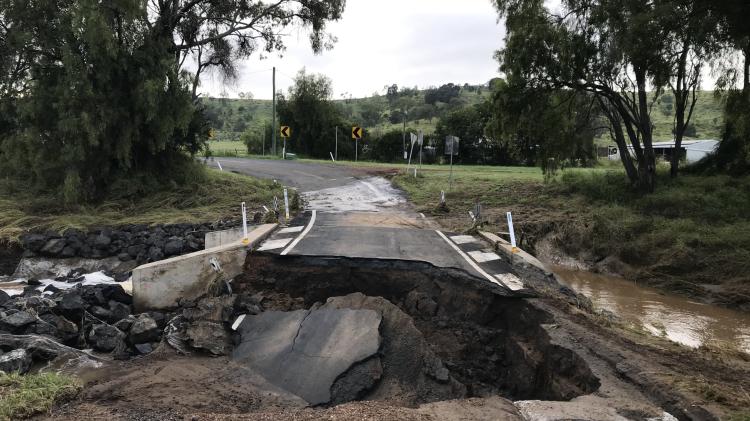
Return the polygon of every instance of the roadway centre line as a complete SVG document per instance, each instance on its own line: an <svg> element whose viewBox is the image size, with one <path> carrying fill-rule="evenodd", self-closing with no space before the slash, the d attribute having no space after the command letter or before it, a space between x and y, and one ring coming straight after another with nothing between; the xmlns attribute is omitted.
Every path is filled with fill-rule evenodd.
<svg viewBox="0 0 750 421"><path fill-rule="evenodd" d="M507 288L507 286L503 284L483 270L467 255L455 244L451 241L439 230L434 231L443 238L450 246L472 266L478 272L491 282L496 284Z"/></svg>
<svg viewBox="0 0 750 421"><path fill-rule="evenodd" d="M308 234L316 220L316 210L312 210L312 215L310 220L308 224L305 228L295 240L285 249L279 255L287 255L304 237Z"/></svg>

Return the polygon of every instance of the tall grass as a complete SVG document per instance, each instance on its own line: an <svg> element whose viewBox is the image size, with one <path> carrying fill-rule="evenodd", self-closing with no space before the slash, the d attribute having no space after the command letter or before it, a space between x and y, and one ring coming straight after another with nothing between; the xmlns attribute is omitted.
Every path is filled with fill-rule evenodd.
<svg viewBox="0 0 750 421"><path fill-rule="evenodd" d="M127 224L163 224L212 222L223 218L239 216L240 202L246 202L248 209L253 210L272 202L274 196L282 197L282 187L272 182L214 170L206 170L204 175L181 186L166 186L160 190L145 195L115 196L101 203L63 206L53 194L35 195L28 192L3 190L0 185L0 236L0 242L17 242L20 235L27 231L48 229L60 232L70 228L81 229L98 226L113 226Z"/></svg>

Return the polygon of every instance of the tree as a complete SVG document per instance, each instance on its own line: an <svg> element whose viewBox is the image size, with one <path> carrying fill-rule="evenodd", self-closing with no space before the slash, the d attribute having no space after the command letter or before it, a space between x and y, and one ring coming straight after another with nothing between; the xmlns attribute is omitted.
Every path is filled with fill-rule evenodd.
<svg viewBox="0 0 750 421"><path fill-rule="evenodd" d="M397 84L392 84L394 85L387 86L387 90L386 97L389 103L393 103L399 96L399 89Z"/></svg>
<svg viewBox="0 0 750 421"><path fill-rule="evenodd" d="M204 146L210 127L195 93L202 72L218 67L229 71L234 62L255 52L283 50L283 29L293 25L309 29L313 49L318 52L335 41L325 31L326 21L340 18L344 1L279 0L274 2L223 0L175 0L169 1L115 0L42 0L31 2L0 0L0 136L0 174L46 190L57 189L63 179L63 197L69 202L101 198L118 189L117 194L136 193L132 189L152 189L167 181L184 181L190 172L180 169L194 164L190 157ZM197 63L198 70L189 72L190 58Z"/></svg>
<svg viewBox="0 0 750 421"><path fill-rule="evenodd" d="M343 120L338 107L331 101L332 91L331 80L324 75L308 74L303 68L298 73L289 89L288 96L279 95L277 110L281 123L292 127L292 135L295 146L308 156L326 158L332 149L335 135L334 128L342 124Z"/></svg>
<svg viewBox="0 0 750 421"><path fill-rule="evenodd" d="M554 15L546 9L542 0L494 0L502 18L506 17L507 36L505 48L496 54L507 76L525 80L532 89L553 90L567 89L591 94L609 121L613 137L621 151L633 150L635 158L628 153L619 154L627 175L632 184L645 191L653 191L656 180L656 167L648 92L651 84L660 81L657 77L665 72L664 52L669 46L668 26L664 27L664 17L674 12L671 1L627 0L570 0L563 2L562 15Z"/></svg>
<svg viewBox="0 0 750 421"><path fill-rule="evenodd" d="M464 163L510 163L490 160L487 155L492 153L493 143L485 134L485 127L490 120L492 114L487 102L459 109L448 114L438 121L435 134L440 141L438 151L443 153L444 147L443 141L447 135L459 136L460 140L458 161Z"/></svg>
<svg viewBox="0 0 750 421"><path fill-rule="evenodd" d="M521 162L527 165L540 165L546 175L553 175L558 168L569 166L587 166L595 159L594 139L601 127L599 110L592 96L568 91L553 92L544 90L527 88L521 83L517 84L500 81L493 85L494 90L492 100L492 118L487 125L486 131L496 141L497 149L504 154L503 160Z"/></svg>
<svg viewBox="0 0 750 421"><path fill-rule="evenodd" d="M663 53L663 63L661 74L657 73L654 82L655 87L668 86L674 96L674 101L670 101L670 112L673 104L675 114L674 121L675 151L681 151L683 136L691 136L688 132L697 100L696 92L701 88L701 74L706 62L714 56L718 50L716 31L717 22L713 14L700 1L690 0L673 0L671 13L665 14L661 20L668 38ZM681 153L675 153L671 155L670 172L672 177L677 177ZM693 126L693 136L695 131Z"/></svg>
<svg viewBox="0 0 750 421"><path fill-rule="evenodd" d="M446 104L450 103L452 99L458 97L461 89L459 85L456 85L452 83L448 83L443 85L438 88L434 88L428 89L425 95L424 99L426 104L435 105L436 102L441 102Z"/></svg>

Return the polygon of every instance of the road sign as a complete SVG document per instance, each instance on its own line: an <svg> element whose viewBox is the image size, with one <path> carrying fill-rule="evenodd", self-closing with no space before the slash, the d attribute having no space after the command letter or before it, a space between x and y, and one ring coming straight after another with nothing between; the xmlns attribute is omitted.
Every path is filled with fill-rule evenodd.
<svg viewBox="0 0 750 421"><path fill-rule="evenodd" d="M280 129L280 133L281 137L286 138L292 137L291 136L291 128L288 126L281 126Z"/></svg>
<svg viewBox="0 0 750 421"><path fill-rule="evenodd" d="M455 136L446 136L445 151L445 155L459 155L459 138Z"/></svg>
<svg viewBox="0 0 750 421"><path fill-rule="evenodd" d="M363 134L363 130L362 128L357 126L353 126L352 129L352 138L356 140L361 139Z"/></svg>

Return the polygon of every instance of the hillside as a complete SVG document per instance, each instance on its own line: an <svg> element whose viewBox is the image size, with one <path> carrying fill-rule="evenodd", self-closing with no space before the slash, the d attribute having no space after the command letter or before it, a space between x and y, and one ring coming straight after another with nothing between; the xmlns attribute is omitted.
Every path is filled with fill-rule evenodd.
<svg viewBox="0 0 750 421"><path fill-rule="evenodd" d="M261 131L264 124L271 122L272 100L209 98L203 100L214 126L214 141L238 141L242 133L247 130ZM409 103L411 116L407 121L409 127L422 130L427 134L434 133L439 118L457 108L477 104L488 99L491 92L486 87L464 85L460 90L459 95L448 103L437 102L433 105L424 103L427 90L415 90L399 99L396 103L404 98ZM391 106L385 94L363 98L343 99L333 100L341 107L343 115L378 135L392 129L402 128L402 120L398 112L398 106ZM703 91L698 93L698 100L691 124L694 129L688 132L688 138L718 139L721 133L723 108L720 100L715 97L713 91ZM674 114L672 94L665 94L653 107L652 117L655 127L654 136L657 141L671 140ZM612 143L606 134L597 143L606 144Z"/></svg>

